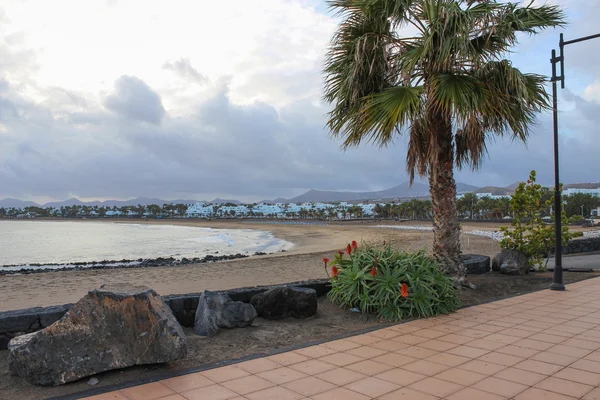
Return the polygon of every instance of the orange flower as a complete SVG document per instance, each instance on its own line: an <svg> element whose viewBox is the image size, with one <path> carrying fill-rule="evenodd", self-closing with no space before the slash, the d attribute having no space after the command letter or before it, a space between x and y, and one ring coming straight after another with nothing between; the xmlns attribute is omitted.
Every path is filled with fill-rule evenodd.
<svg viewBox="0 0 600 400"><path fill-rule="evenodd" d="M374 267L373 266L370 273L374 278L377 274L377 269Z"/></svg>
<svg viewBox="0 0 600 400"><path fill-rule="evenodd" d="M351 245L353 249L357 249L358 246L356 241L354 239L351 243Z"/></svg>
<svg viewBox="0 0 600 400"><path fill-rule="evenodd" d="M339 273L339 269L335 266L334 265L331 269L332 277L334 278L338 277Z"/></svg>
<svg viewBox="0 0 600 400"><path fill-rule="evenodd" d="M326 267L327 265L329 261L330 260L326 257L325 256L322 260L325 265Z"/></svg>
<svg viewBox="0 0 600 400"><path fill-rule="evenodd" d="M350 256L352 252L352 248L350 244L348 244L346 248L347 253L348 253Z"/></svg>
<svg viewBox="0 0 600 400"><path fill-rule="evenodd" d="M403 298L407 298L409 295L408 291L408 287L406 283L403 283L401 287L401 295Z"/></svg>

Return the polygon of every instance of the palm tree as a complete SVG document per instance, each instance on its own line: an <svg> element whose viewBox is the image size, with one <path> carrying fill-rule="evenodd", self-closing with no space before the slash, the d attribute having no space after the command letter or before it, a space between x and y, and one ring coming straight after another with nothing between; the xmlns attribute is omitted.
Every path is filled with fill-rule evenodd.
<svg viewBox="0 0 600 400"><path fill-rule="evenodd" d="M535 34L546 28L564 24L564 14L557 5L533 6L533 1L526 6L494 0L331 0L329 5L341 15L342 21L334 35L326 58L325 71L325 99L335 105L329 116L328 126L334 137L342 138L344 148L358 145L365 140L384 147L391 143L396 134L406 133L409 139L406 166L412 183L416 174L429 179L434 229L433 253L443 270L464 284L466 271L460 256L459 228L456 209L456 188L453 172L454 167L471 166L474 170L480 165L486 150L486 140L495 135L508 135L525 142L536 113L548 108L548 96L544 87L545 78L539 75L522 73L503 57L517 41L517 33ZM401 37L398 30L407 25L416 34L411 37Z"/></svg>

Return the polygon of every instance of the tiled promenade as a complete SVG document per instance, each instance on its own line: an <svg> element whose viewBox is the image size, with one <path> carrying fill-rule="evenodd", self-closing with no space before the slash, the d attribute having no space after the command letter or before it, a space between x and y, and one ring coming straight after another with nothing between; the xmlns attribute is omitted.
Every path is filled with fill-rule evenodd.
<svg viewBox="0 0 600 400"><path fill-rule="evenodd" d="M452 315L411 322L353 337L259 359L134 387L89 398L94 399L148 400L224 400L228 399L273 400L302 399L325 400L407 399L414 400L436 399L463 400L513 399L518 400L600 399L600 277L568 285L566 292L552 292L548 290L464 309Z"/></svg>

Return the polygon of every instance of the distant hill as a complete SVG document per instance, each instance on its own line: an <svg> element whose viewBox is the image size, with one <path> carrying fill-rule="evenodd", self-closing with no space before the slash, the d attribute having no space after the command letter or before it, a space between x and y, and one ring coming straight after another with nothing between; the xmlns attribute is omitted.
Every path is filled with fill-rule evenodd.
<svg viewBox="0 0 600 400"><path fill-rule="evenodd" d="M210 203L215 204L223 204L230 203L238 205L242 204L243 203L239 201L234 199L224 199L216 198L211 201L210 202Z"/></svg>
<svg viewBox="0 0 600 400"><path fill-rule="evenodd" d="M40 205L30 201L25 201L17 199L11 198L0 199L0 207L7 208L21 208L35 206L40 206Z"/></svg>
<svg viewBox="0 0 600 400"><path fill-rule="evenodd" d="M512 195L514 192L514 188L506 187L506 188L491 186L487 186L485 187L479 188L476 190L472 192L475 193L489 193L493 195Z"/></svg>

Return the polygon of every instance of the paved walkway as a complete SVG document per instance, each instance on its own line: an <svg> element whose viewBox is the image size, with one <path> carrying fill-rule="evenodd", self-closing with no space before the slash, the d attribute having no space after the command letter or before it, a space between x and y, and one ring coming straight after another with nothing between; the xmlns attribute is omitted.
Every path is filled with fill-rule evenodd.
<svg viewBox="0 0 600 400"><path fill-rule="evenodd" d="M512 399L519 400L600 399L600 278L569 284L566 292L543 291L464 309L452 315L406 323L373 332L277 355L125 389L89 399L160 400L270 400L304 399L323 400L362 400L369 399L392 400L408 399L413 400L445 399L452 400L479 400Z"/></svg>
<svg viewBox="0 0 600 400"><path fill-rule="evenodd" d="M563 256L562 263L564 270L575 269L592 269L596 270L600 269L600 254L595 253L593 254L573 255L569 255ZM555 258L550 258L547 265L548 270L553 270Z"/></svg>

